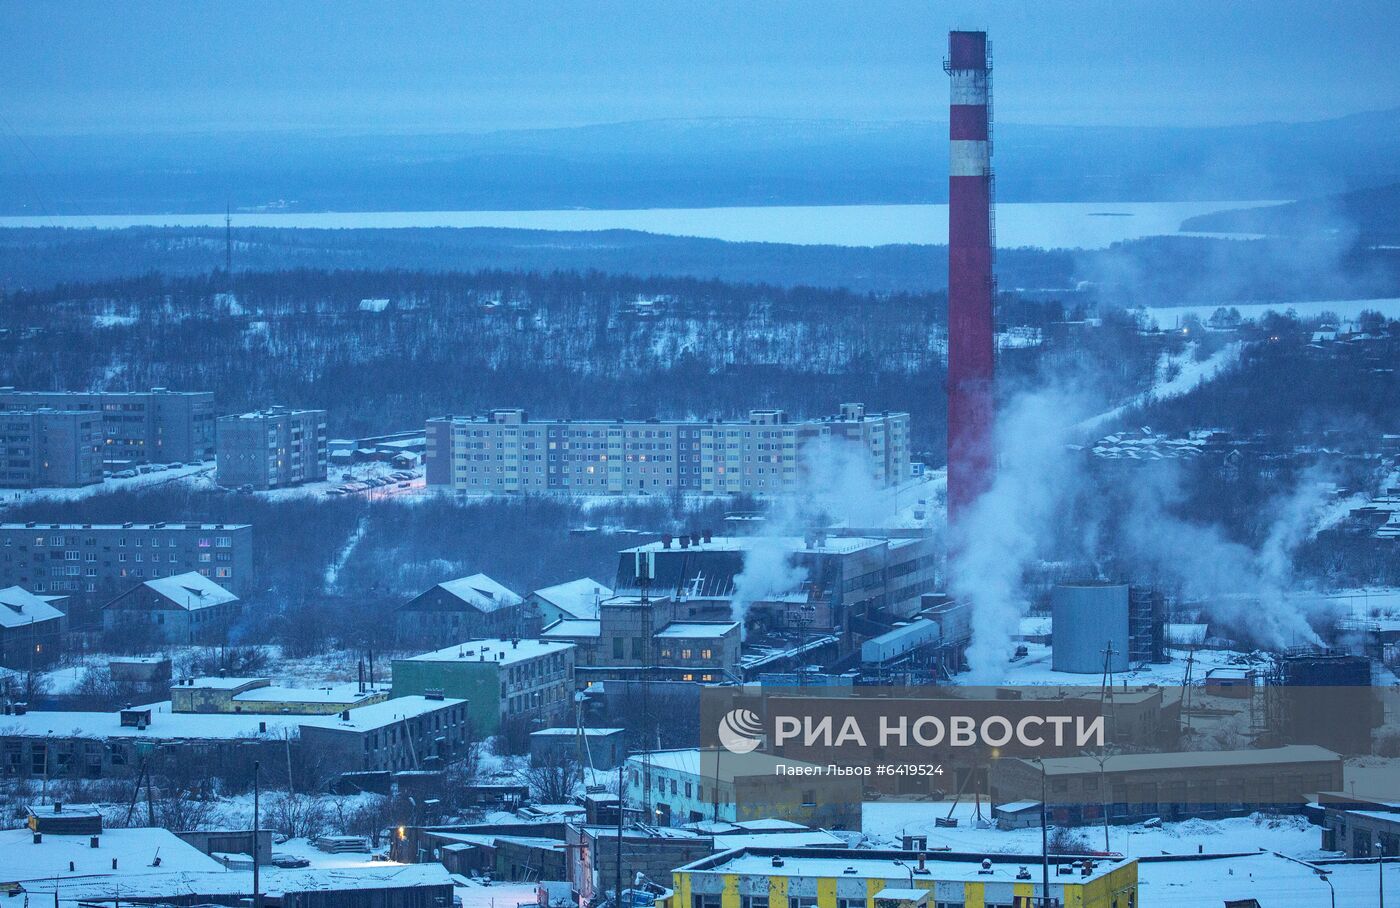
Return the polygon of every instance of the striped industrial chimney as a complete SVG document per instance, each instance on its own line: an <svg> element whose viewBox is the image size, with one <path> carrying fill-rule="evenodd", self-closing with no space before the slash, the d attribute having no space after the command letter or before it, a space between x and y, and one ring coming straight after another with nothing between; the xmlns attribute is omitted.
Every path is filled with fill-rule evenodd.
<svg viewBox="0 0 1400 908"><path fill-rule="evenodd" d="M949 36L949 55L943 65L951 80L949 206L948 456L947 495L949 524L955 535L960 515L990 486L994 464L992 433L994 360L992 259L994 243L993 180L991 165L990 58L986 32L952 31Z"/></svg>

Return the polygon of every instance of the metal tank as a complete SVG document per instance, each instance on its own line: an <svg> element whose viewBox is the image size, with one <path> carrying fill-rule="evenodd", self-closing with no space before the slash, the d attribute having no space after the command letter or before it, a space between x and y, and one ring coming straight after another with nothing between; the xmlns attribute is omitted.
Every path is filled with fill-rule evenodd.
<svg viewBox="0 0 1400 908"><path fill-rule="evenodd" d="M1105 650L1109 651L1108 667L1115 672L1128 670L1130 658L1129 585L1104 582L1077 582L1057 585L1052 592L1052 667L1055 671L1083 674L1102 674L1105 667Z"/></svg>

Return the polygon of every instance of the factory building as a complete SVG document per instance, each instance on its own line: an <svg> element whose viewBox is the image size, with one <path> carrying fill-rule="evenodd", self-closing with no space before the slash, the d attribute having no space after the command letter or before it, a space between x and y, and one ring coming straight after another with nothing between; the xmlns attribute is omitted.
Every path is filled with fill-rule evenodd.
<svg viewBox="0 0 1400 908"><path fill-rule="evenodd" d="M811 445L824 441L845 441L865 455L872 483L879 487L894 486L909 476L909 426L907 413L867 414L862 404L844 404L837 416L793 422L782 410L753 410L746 421L530 420L525 410L497 409L482 417L443 417L427 421L427 482L465 494L552 492L578 494L665 494L676 490L706 494L780 494L796 490L806 467L804 458Z"/></svg>
<svg viewBox="0 0 1400 908"><path fill-rule="evenodd" d="M1101 860L1051 857L1048 894L1044 888L1040 855L1021 855L830 848L774 848L757 846L722 852L674 870L672 908L940 908L980 906L1006 908L1046 904L1084 908L1137 908L1137 861L1112 858Z"/></svg>
<svg viewBox="0 0 1400 908"><path fill-rule="evenodd" d="M577 646L575 674L581 688L606 680L717 682L736 679L740 660L741 626L730 618L730 601L661 596L621 595L599 601L597 620L561 619L542 630L541 639L571 643Z"/></svg>
<svg viewBox="0 0 1400 908"><path fill-rule="evenodd" d="M644 585L663 594L723 597L733 596L735 578L741 573L750 550L774 545L788 552L789 563L806 577L790 592L807 592L801 605L813 605L813 609L775 609L769 617L777 629L795 617L804 629L829 630L859 619L881 623L914 617L922 608L922 595L934 588L939 551L932 538L921 535L899 536L846 536L815 532L802 537L683 535L621 551L615 587L635 591Z"/></svg>
<svg viewBox="0 0 1400 908"><path fill-rule="evenodd" d="M1105 805L1111 822L1134 822L1159 817L1165 820L1233 816L1264 809L1300 812L1316 793L1341 788L1343 763L1337 753L1309 744L1262 749L1113 755L1102 763L1094 756L1048 758L1038 763L1027 759L1000 759L991 764L990 791L995 804L1041 799L1043 791L1053 824L1060 825L1101 822Z"/></svg>
<svg viewBox="0 0 1400 908"><path fill-rule="evenodd" d="M349 683L313 688L295 688L273 685L269 678L202 677L179 679L170 689L171 711L175 713L226 713L330 715L385 701L389 696L388 688Z"/></svg>
<svg viewBox="0 0 1400 908"><path fill-rule="evenodd" d="M43 409L100 413L103 435L101 460L114 465L129 463L167 463L209 460L215 454L215 414L213 392L179 392L156 387L147 392L117 392L23 391L7 386L0 388L0 411L31 411Z"/></svg>
<svg viewBox="0 0 1400 908"><path fill-rule="evenodd" d="M814 765L755 751L743 755L718 750L690 748L635 754L628 758L625 769L627 804L641 808L657 825L668 826L707 821L779 820L828 829L861 829L862 782L858 776L780 774L779 765L806 770Z"/></svg>
<svg viewBox="0 0 1400 908"><path fill-rule="evenodd" d="M249 486L257 490L280 488L327 478L328 450L326 410L294 410L276 405L270 409L219 418L216 476L219 484L229 488Z"/></svg>
<svg viewBox="0 0 1400 908"><path fill-rule="evenodd" d="M535 640L476 639L409 658L392 661L392 694L395 698L439 693L467 700L474 731L481 736L497 734L507 722L525 727L547 727L571 716L571 701L574 690L574 646L570 643Z"/></svg>
<svg viewBox="0 0 1400 908"><path fill-rule="evenodd" d="M104 436L102 414L90 411L41 409L32 411L14 410L0 412L0 488L50 488L79 487L103 481Z"/></svg>
<svg viewBox="0 0 1400 908"><path fill-rule="evenodd" d="M39 596L60 595L68 598L67 615L70 630L88 629L101 623L100 606L148 580L196 572L239 597L252 589L252 526L244 524L127 523L123 524L52 524L32 522L0 524L0 586L19 586Z"/></svg>

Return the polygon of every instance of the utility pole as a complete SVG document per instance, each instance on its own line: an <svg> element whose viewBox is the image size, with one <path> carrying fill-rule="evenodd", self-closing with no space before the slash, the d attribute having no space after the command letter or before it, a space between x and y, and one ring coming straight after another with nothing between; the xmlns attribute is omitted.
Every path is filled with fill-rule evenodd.
<svg viewBox="0 0 1400 908"><path fill-rule="evenodd" d="M260 794L260 762L254 761L254 776L253 841L252 846L253 868L253 908L262 908L262 900L260 892L259 858Z"/></svg>
<svg viewBox="0 0 1400 908"><path fill-rule="evenodd" d="M225 227L226 257L225 267L226 271L226 278L229 282L231 288L232 252L233 245L231 227L231 204L226 209Z"/></svg>
<svg viewBox="0 0 1400 908"><path fill-rule="evenodd" d="M618 817L617 828L615 886L615 908L622 908L622 885L623 879L622 856L623 851L622 845L624 826L624 807L625 789L624 775L626 759L619 762L618 773Z"/></svg>
<svg viewBox="0 0 1400 908"><path fill-rule="evenodd" d="M1042 778L1040 812L1042 847L1042 890L1041 905L1047 908L1052 904L1049 891L1048 831L1047 794L1047 777L1043 759L1037 759L1036 762L1040 769Z"/></svg>

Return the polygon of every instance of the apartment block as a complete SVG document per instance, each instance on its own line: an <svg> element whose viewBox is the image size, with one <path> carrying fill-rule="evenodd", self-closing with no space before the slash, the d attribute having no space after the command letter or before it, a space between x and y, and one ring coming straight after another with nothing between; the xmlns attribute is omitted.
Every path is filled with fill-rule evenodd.
<svg viewBox="0 0 1400 908"><path fill-rule="evenodd" d="M99 621L98 609L113 598L150 580L197 572L239 596L252 588L252 526L244 524L127 523L123 524L47 524L31 522L0 524L0 587L19 586L38 595L65 595L69 597L69 626L77 630Z"/></svg>
<svg viewBox="0 0 1400 908"><path fill-rule="evenodd" d="M217 480L224 487L239 487L247 485L259 490L287 487L306 482L324 480L327 475L327 443L326 410L297 410L276 406L266 410L222 417L218 419Z"/></svg>
<svg viewBox="0 0 1400 908"><path fill-rule="evenodd" d="M19 391L12 387L0 387L0 412L44 410L100 412L102 423L102 461L167 463L206 460L215 454L215 406L213 392L183 392L162 388L132 392Z"/></svg>
<svg viewBox="0 0 1400 908"><path fill-rule="evenodd" d="M498 409L480 417L441 417L427 422L427 483L466 494L499 494L557 492L576 494L660 494L678 491L708 494L780 494L797 490L819 444L846 442L864 458L874 484L884 488L904 480L909 474L909 418L907 413L867 414L862 404L845 404L837 416L793 422L782 409L752 410L747 421L530 420L523 409Z"/></svg>
<svg viewBox="0 0 1400 908"><path fill-rule="evenodd" d="M90 411L39 409L31 411L14 410L0 411L0 487L29 488L78 487L101 482L103 478L103 420L101 414Z"/></svg>

